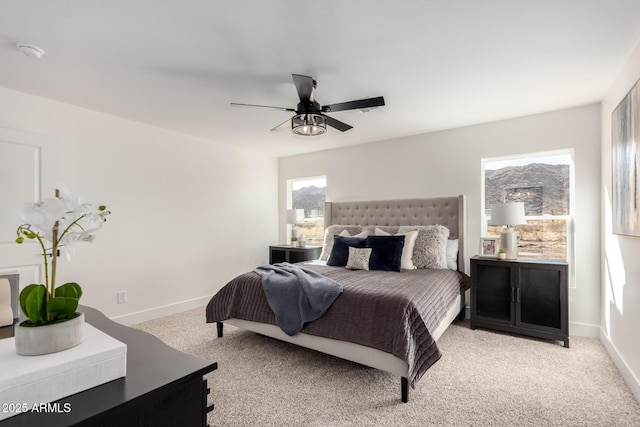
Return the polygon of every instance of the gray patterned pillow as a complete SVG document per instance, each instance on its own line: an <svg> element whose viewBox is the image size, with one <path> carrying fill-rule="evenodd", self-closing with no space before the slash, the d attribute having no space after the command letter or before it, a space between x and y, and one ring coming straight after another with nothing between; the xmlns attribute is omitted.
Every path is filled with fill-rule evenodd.
<svg viewBox="0 0 640 427"><path fill-rule="evenodd" d="M353 270L369 270L369 262L372 251L372 248L359 248L349 247L349 255L347 263L346 268Z"/></svg>
<svg viewBox="0 0 640 427"><path fill-rule="evenodd" d="M418 236L416 240L412 259L414 264L418 268L447 269L447 258L446 254L449 231L447 227L440 225L432 225L430 226L401 226L398 233L401 233L413 230L418 230Z"/></svg>

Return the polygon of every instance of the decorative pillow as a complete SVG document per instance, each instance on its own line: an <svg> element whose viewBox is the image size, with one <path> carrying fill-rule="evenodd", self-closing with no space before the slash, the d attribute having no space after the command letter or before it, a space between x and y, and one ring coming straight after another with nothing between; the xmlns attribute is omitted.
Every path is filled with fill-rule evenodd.
<svg viewBox="0 0 640 427"><path fill-rule="evenodd" d="M453 270L458 270L458 256L459 244L458 239L447 240L446 254L447 264L447 268Z"/></svg>
<svg viewBox="0 0 640 427"><path fill-rule="evenodd" d="M334 243L330 254L327 261L327 265L332 266L338 266L345 267L349 257L349 247L363 248L366 247L366 238L347 237L336 235L334 237Z"/></svg>
<svg viewBox="0 0 640 427"><path fill-rule="evenodd" d="M381 231L384 232L389 233L389 235L394 235L398 233L400 227L398 226L385 226L380 225L376 226L365 226L363 227L363 231L365 230L369 231L369 235L374 235L376 229Z"/></svg>
<svg viewBox="0 0 640 427"><path fill-rule="evenodd" d="M371 248L372 251L369 263L369 269L374 270L395 271L399 272L401 269L401 262L403 246L404 246L405 236L368 236L366 239L366 247Z"/></svg>
<svg viewBox="0 0 640 427"><path fill-rule="evenodd" d="M449 229L441 225L431 225L429 226L406 226L400 227L399 232L405 232L413 230L418 230L418 236L415 244L412 258L414 265L418 268L447 269L446 247L449 234Z"/></svg>
<svg viewBox="0 0 640 427"><path fill-rule="evenodd" d="M369 234L370 233L366 230L363 231L357 234L351 235L347 230L343 230L339 235L345 237L351 237L366 238Z"/></svg>
<svg viewBox="0 0 640 427"><path fill-rule="evenodd" d="M395 235L404 235L405 239L404 244L401 261L401 269L417 269L412 260L415 243L418 235L418 231L416 230L407 232L394 234ZM392 234L385 231L377 227L375 229L375 235L380 236L388 236Z"/></svg>
<svg viewBox="0 0 640 427"><path fill-rule="evenodd" d="M354 270L369 270L369 266L370 258L372 252L372 248L362 248L348 247L349 253L347 264L346 263L346 268Z"/></svg>
<svg viewBox="0 0 640 427"><path fill-rule="evenodd" d="M320 260L327 261L329 256L330 256L332 247L334 242L334 235L338 234L345 231L350 234L346 236L354 235L363 231L363 226L337 225L331 225L325 229L324 239L323 244L323 248L321 253ZM360 236L365 238L366 236Z"/></svg>

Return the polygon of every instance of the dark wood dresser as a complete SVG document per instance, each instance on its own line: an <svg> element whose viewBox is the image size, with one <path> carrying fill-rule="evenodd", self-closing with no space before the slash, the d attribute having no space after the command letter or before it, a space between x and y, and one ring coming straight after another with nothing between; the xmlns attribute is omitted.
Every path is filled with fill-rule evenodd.
<svg viewBox="0 0 640 427"><path fill-rule="evenodd" d="M115 380L59 400L60 406L70 408L69 412L51 413L28 412L0 421L0 427L19 426L132 426L207 426L207 413L213 409L213 405L208 403L209 389L204 375L217 369L217 363L192 356L173 349L151 334L113 322L97 310L82 306L79 310L85 313L85 320L90 324L127 345L127 360L126 377ZM0 337L10 335L12 326L0 329Z"/></svg>
<svg viewBox="0 0 640 427"><path fill-rule="evenodd" d="M568 263L558 260L518 259L510 260L484 259L477 256L471 258L471 328L487 328L564 342L565 347L569 348L568 305Z"/></svg>

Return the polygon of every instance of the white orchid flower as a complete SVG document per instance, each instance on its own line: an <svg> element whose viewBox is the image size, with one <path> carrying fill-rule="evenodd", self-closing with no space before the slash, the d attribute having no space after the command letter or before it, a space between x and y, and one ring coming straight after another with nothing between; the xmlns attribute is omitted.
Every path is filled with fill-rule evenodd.
<svg viewBox="0 0 640 427"><path fill-rule="evenodd" d="M49 266L48 257L52 256L51 264L55 266L58 250L61 246L66 246L69 250L65 251L68 259L71 254L76 243L81 242L91 242L94 238L93 232L100 229L110 213L103 205L96 207L81 202L80 198L73 196L64 185L62 190L56 190L56 196L23 208L19 212L20 216L25 223L18 227L16 242L21 244L26 239L34 239L38 241L41 247L45 266L46 280L46 285L52 296L55 286L55 270L52 266L51 280L49 280ZM43 241L51 242L51 246L47 248Z"/></svg>
<svg viewBox="0 0 640 427"><path fill-rule="evenodd" d="M56 222L64 218L65 212L65 206L63 201L54 197L39 202L29 206L23 207L19 212L21 219L26 223L30 224L33 231L37 232L45 239L50 242L52 241L52 230Z"/></svg>
<svg viewBox="0 0 640 427"><path fill-rule="evenodd" d="M22 219L33 226L37 226L44 229L48 228L52 228L56 221L60 220L65 214L65 205L60 199L54 198L49 198L29 206L22 208L19 212Z"/></svg>
<svg viewBox="0 0 640 427"><path fill-rule="evenodd" d="M67 190L61 190L59 193L59 197L63 202L65 206L67 213L73 213L77 215L82 214L85 209L85 207L82 203L80 198L76 196L71 195Z"/></svg>

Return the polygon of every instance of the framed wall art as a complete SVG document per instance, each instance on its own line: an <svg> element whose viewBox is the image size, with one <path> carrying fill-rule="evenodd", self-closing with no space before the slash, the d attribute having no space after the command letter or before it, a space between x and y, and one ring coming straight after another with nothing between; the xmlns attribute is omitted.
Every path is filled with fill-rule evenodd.
<svg viewBox="0 0 640 427"><path fill-rule="evenodd" d="M639 184L640 164L638 154L638 148L640 144L640 81L638 81L615 109L612 114L612 201L613 233L632 236L640 236L640 197Z"/></svg>

